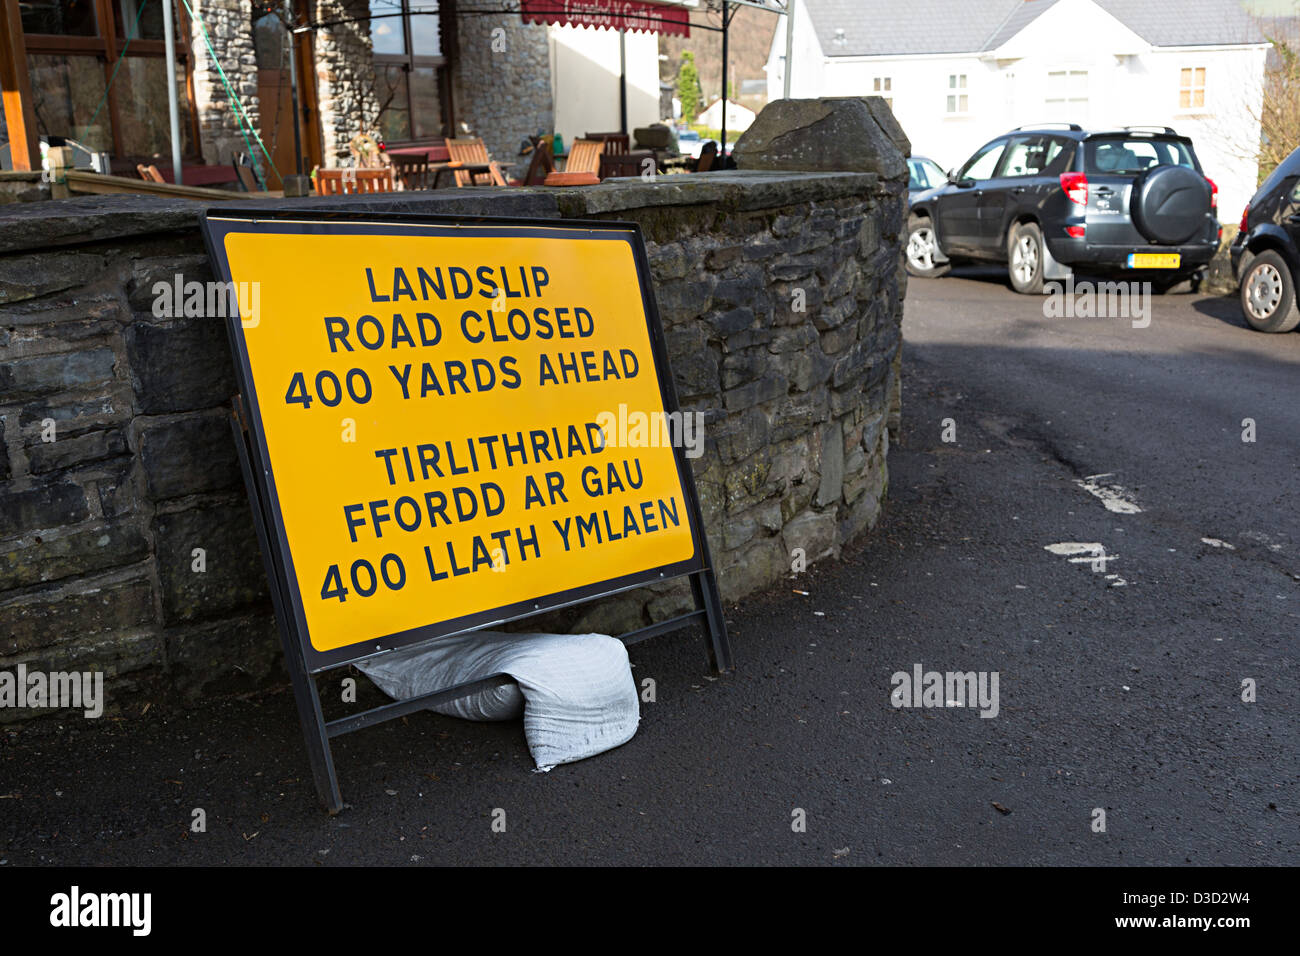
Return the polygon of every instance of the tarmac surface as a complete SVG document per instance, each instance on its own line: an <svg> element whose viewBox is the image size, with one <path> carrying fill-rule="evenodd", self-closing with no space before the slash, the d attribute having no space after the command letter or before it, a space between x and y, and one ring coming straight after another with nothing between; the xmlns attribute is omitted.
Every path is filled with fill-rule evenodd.
<svg viewBox="0 0 1300 956"><path fill-rule="evenodd" d="M618 750L536 774L519 723L473 724L424 713L335 740L334 752L348 809L333 819L319 810L289 688L172 711L162 706L93 722L47 721L0 733L0 866L59 864L297 865L654 864L1296 864L1300 859L1300 739L1297 652L1300 612L1300 334L1266 336L1244 328L1235 301L1183 293L1154 298L1148 328L1122 318L1047 318L1043 299L1014 295L999 272L970 270L940 280L910 280L906 312L903 440L890 451L889 500L880 524L861 544L727 611L737 670L712 680L697 631L665 635L631 649L635 679L657 682L636 737ZM922 670L998 673L998 716L984 719L977 708L891 706L892 674ZM195 808L205 811L206 833L189 832ZM1257 700L1242 701L1244 680L1255 681ZM1255 442L1241 440L1246 418L1255 421ZM505 832L492 831L496 809L504 810ZM791 827L803 809L806 831Z"/></svg>

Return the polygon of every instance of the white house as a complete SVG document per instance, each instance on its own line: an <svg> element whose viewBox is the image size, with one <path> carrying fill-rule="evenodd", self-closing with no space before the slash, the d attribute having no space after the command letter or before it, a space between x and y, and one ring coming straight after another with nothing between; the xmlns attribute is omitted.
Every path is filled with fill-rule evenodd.
<svg viewBox="0 0 1300 956"><path fill-rule="evenodd" d="M1047 122L1076 122L1086 129L1144 125L1169 126L1192 138L1206 174L1220 187L1220 219L1235 222L1256 187L1263 72L1269 44L1237 0L798 0L794 21L791 96L877 95L886 98L911 140L914 154L930 157L946 169L959 165L986 140L1018 126ZM780 18L767 66L770 99L783 96L786 18Z"/></svg>
<svg viewBox="0 0 1300 956"><path fill-rule="evenodd" d="M754 111L729 99L726 104L726 124L729 142L733 131L737 134L749 128L757 117ZM715 100L697 116L696 123L711 129L720 129L722 118L722 99Z"/></svg>

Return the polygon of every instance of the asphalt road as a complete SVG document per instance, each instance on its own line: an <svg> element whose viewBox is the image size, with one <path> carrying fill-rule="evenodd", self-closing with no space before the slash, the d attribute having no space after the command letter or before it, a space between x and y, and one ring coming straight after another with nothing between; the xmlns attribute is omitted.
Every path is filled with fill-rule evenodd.
<svg viewBox="0 0 1300 956"><path fill-rule="evenodd" d="M1045 318L1043 300L1016 296L995 273L912 281L907 300L903 443L890 452L890 500L880 527L859 547L728 612L738 666L733 675L709 680L698 634L671 634L632 649L636 678L655 677L658 691L631 743L589 761L534 774L519 723L481 726L423 713L340 739L334 748L349 809L334 819L318 810L288 689L168 711L0 734L0 866L49 863L300 864L1295 864L1300 858L1297 631L1300 623L1300 334L1270 337L1246 330L1232 300L1185 294L1156 298L1148 328L1121 318ZM924 670L998 672L999 715L986 720L975 709L891 707L892 673ZM1074 562L1048 545L1102 544L1106 560ZM189 833L194 807L206 811L207 833ZM1256 442L1242 442L1244 418L1255 420ZM806 833L791 829L795 808L806 811ZM1256 681L1257 700L1242 702L1244 679ZM506 832L491 830L495 808L505 810ZM1095 495L1078 482L1103 473ZM1094 832L1097 808L1105 810L1105 832Z"/></svg>

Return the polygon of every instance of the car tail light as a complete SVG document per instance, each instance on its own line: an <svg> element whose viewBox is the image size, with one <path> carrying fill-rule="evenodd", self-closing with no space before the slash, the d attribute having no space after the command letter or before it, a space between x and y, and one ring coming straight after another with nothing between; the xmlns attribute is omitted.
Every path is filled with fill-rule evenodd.
<svg viewBox="0 0 1300 956"><path fill-rule="evenodd" d="M1250 205L1248 202L1243 211L1239 226L1239 231L1245 233L1248 229L1248 225L1247 223L1250 210Z"/></svg>
<svg viewBox="0 0 1300 956"><path fill-rule="evenodd" d="M1218 196L1218 188L1214 181L1208 177L1206 177L1211 189L1211 208L1217 210Z"/></svg>
<svg viewBox="0 0 1300 956"><path fill-rule="evenodd" d="M1088 201L1088 181L1085 173L1068 172L1059 175L1061 187L1069 197L1072 202L1081 206L1086 206Z"/></svg>
<svg viewBox="0 0 1300 956"><path fill-rule="evenodd" d="M1084 238L1086 234L1086 226L1067 226L1066 229L1067 235L1073 238Z"/></svg>

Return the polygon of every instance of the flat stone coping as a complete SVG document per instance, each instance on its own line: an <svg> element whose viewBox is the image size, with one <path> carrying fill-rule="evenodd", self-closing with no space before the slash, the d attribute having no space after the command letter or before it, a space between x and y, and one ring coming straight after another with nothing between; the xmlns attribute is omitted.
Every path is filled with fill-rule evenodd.
<svg viewBox="0 0 1300 956"><path fill-rule="evenodd" d="M198 214L207 209L350 210L456 216L491 216L537 218L586 218L645 208L714 205L736 211L749 211L871 194L885 188L878 174L858 172L721 171L698 174L661 175L650 181L635 177L612 179L595 186L560 188L534 187L476 187L319 198L249 200L215 203L142 195L83 196L69 199L0 205L0 253L13 253L154 234L189 231L197 228Z"/></svg>

